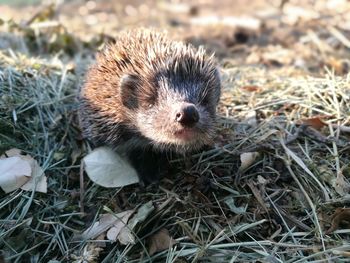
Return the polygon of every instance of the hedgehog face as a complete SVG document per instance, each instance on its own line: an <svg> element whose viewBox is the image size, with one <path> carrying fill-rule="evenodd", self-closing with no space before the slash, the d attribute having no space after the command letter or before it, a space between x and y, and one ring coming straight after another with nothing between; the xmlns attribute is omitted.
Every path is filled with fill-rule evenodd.
<svg viewBox="0 0 350 263"><path fill-rule="evenodd" d="M152 85L152 88L145 86L139 89L137 108L136 121L137 129L146 137L151 141L155 148L164 149L171 149L180 152L199 149L205 145L211 144L213 138L216 108L220 94L220 79L216 78L209 82L198 81L197 79L188 80L180 80L163 76L155 82L149 82L143 85Z"/></svg>

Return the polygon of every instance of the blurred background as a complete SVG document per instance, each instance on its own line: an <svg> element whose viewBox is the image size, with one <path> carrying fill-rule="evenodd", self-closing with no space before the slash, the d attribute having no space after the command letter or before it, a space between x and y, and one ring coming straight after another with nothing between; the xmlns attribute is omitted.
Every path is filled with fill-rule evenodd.
<svg viewBox="0 0 350 263"><path fill-rule="evenodd" d="M308 0L228 0L212 1L208 0L192 1L173 0L173 1L130 0L108 1L104 0L94 1L86 1L78 0L70 1L10 0L0 0L0 49L10 48L24 53L45 54L54 52L63 55L74 55L85 49L99 49L101 45L117 36L120 30L133 27L153 27L168 30L173 37L197 45L204 45L209 51L214 52L222 62L236 65L249 64L262 64L270 67L289 66L310 72L314 74L323 73L324 66L334 68L337 74L346 74L349 68L350 28L350 2L345 0Z"/></svg>

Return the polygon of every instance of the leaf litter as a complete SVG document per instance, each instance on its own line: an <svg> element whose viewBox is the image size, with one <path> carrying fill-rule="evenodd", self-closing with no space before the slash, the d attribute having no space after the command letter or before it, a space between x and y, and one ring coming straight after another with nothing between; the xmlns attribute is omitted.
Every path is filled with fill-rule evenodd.
<svg viewBox="0 0 350 263"><path fill-rule="evenodd" d="M271 262L346 261L350 250L347 212L349 201L349 126L350 91L349 84L348 16L349 4L346 0L312 2L291 0L278 7L275 3L260 5L259 1L251 1L249 5L237 5L226 19L212 19L212 24L201 23L211 7L224 16L229 7L218 3L196 4L185 9L198 11L172 12L160 12L150 20L150 10L157 10L158 6L125 6L121 3L110 3L105 6L91 3L62 5L60 9L52 9L54 14L41 10L32 21L33 13L21 14L21 19L31 15L23 25L13 20L2 20L0 40L0 107L0 154L14 147L21 149L36 160L47 176L48 194L17 190L0 194L0 246L6 260L21 262L28 259L45 261L108 262L122 260L133 262L194 262L250 262L254 261ZM170 34L196 45L204 45L210 51L215 51L221 67L223 90L222 98L218 109L219 115L216 144L210 149L182 160L173 160L176 170L161 181L159 187L140 188L136 185L128 185L115 189L101 187L88 178L82 182L82 203L77 197L80 187L80 164L89 151L90 145L81 137L76 116L77 102L75 98L87 65L93 60L93 54L105 40L111 40L121 28L131 25L145 25L149 21L168 29ZM97 240L77 241L73 238L100 220L101 211L108 211L109 216L135 210L128 220L123 218L97 236ZM170 249L149 248L153 238L162 228L168 241L170 236L177 244ZM252 28L237 28L243 12L261 22L260 26ZM241 156L247 153L258 153L260 158L251 158L247 169L241 170ZM104 10L119 10L122 18L117 24L110 22L113 16ZM77 10L87 15L66 14L67 10ZM119 231L119 223L128 223ZM104 246L97 246L98 240L103 240ZM90 20L92 13L98 20ZM251 26L241 22L240 27ZM122 243L118 239L123 231ZM146 211L137 216L138 210ZM197 20L190 16L201 16Z"/></svg>
<svg viewBox="0 0 350 263"><path fill-rule="evenodd" d="M84 167L87 174L91 180L95 183L104 187L119 187L126 186L132 184L138 183L139 181L137 174L135 170L126 160L113 150L106 147L101 147L95 149L90 153L84 157Z"/></svg>
<svg viewBox="0 0 350 263"><path fill-rule="evenodd" d="M9 150L4 153L6 154L0 157L0 187L7 193L15 190L20 188L24 190L30 191L34 190L39 192L46 193L47 191L47 179L42 168L38 164L31 156L27 155L22 155L20 150L14 148Z"/></svg>
<svg viewBox="0 0 350 263"><path fill-rule="evenodd" d="M26 161L18 157L9 157L11 158L1 159L0 162L0 175L1 173L0 181L0 185L3 190L7 193L17 189L21 187L30 180L31 172L32 172L30 164Z"/></svg>

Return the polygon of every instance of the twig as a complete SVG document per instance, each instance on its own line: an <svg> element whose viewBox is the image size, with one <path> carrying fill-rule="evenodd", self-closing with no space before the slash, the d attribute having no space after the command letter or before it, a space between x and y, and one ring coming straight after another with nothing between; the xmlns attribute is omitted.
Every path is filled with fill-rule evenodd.
<svg viewBox="0 0 350 263"><path fill-rule="evenodd" d="M82 159L80 166L80 212L83 213L84 213L84 162Z"/></svg>

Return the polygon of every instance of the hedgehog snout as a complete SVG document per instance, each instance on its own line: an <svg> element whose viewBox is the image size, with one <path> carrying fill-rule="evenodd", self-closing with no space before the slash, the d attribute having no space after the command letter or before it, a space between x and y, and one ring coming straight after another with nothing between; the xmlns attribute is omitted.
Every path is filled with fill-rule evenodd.
<svg viewBox="0 0 350 263"><path fill-rule="evenodd" d="M175 118L176 122L180 123L182 126L187 127L193 127L199 120L199 113L195 105L191 103L187 103L185 102L181 104L180 103L179 107L175 113Z"/></svg>

